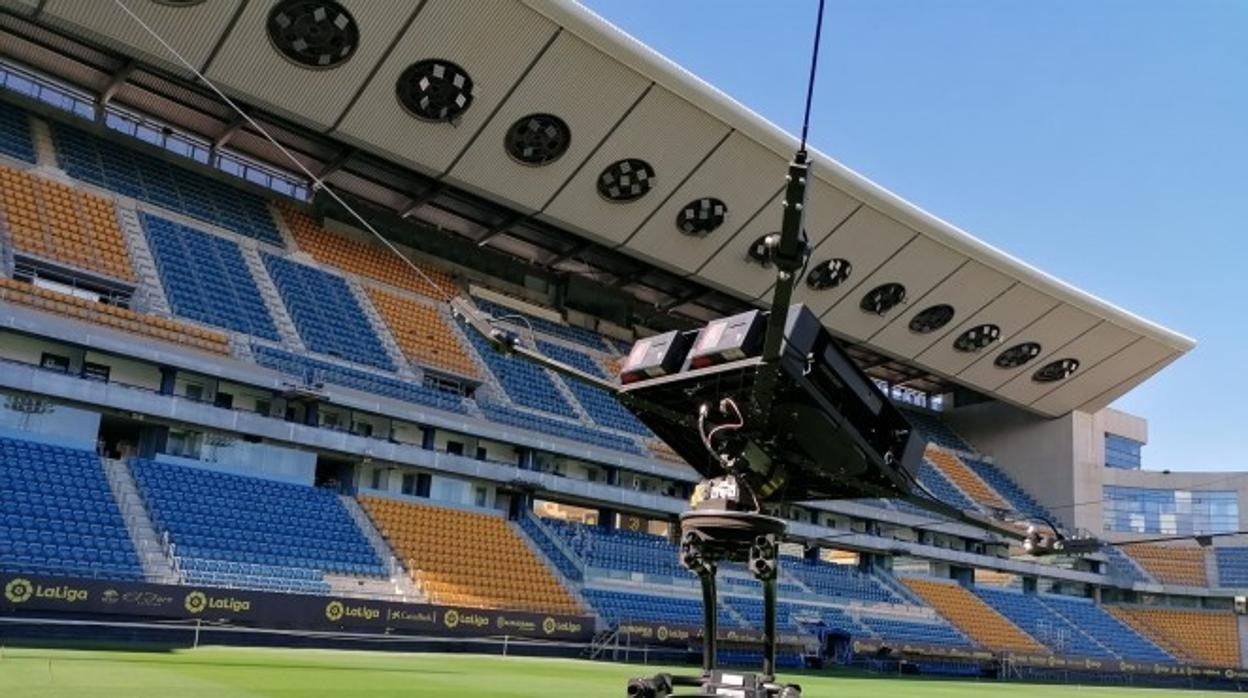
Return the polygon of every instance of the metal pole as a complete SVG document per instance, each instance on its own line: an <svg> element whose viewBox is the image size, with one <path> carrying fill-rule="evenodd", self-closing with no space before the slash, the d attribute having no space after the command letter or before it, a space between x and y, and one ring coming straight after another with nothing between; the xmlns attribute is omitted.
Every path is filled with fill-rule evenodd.
<svg viewBox="0 0 1248 698"><path fill-rule="evenodd" d="M715 669L717 661L717 603L716 570L713 565L709 565L699 573L701 580L703 595L705 632L704 633L703 670L708 674Z"/></svg>
<svg viewBox="0 0 1248 698"><path fill-rule="evenodd" d="M775 575L771 575L763 580L764 604L764 631L763 672L767 681L774 680L775 674L776 648L776 615L777 579Z"/></svg>
<svg viewBox="0 0 1248 698"><path fill-rule="evenodd" d="M193 649L198 649L199 645L200 634L200 630L202 622L202 619L196 619L196 624L194 634Z"/></svg>

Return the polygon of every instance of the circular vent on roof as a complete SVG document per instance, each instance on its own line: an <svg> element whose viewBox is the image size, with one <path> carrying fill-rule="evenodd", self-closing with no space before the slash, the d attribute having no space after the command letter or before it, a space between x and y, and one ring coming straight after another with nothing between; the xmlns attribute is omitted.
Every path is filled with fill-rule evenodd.
<svg viewBox="0 0 1248 698"><path fill-rule="evenodd" d="M1011 347L1000 353L994 361L994 365L1003 369L1011 369L1020 367L1031 361L1041 353L1042 349L1041 345L1035 342L1025 342Z"/></svg>
<svg viewBox="0 0 1248 698"><path fill-rule="evenodd" d="M873 289L864 296L860 303L860 308L865 312L877 315L883 315L904 301L906 296L906 290L904 286L898 283L886 283Z"/></svg>
<svg viewBox="0 0 1248 698"><path fill-rule="evenodd" d="M598 178L597 187L599 193L608 200L614 202L630 202L639 199L650 191L655 175L654 169L645 161L634 158L628 158L616 162L605 168Z"/></svg>
<svg viewBox="0 0 1248 698"><path fill-rule="evenodd" d="M848 260L841 258L833 258L816 264L810 271L806 278L806 285L813 290L825 290L835 288L848 279L852 272L852 265Z"/></svg>
<svg viewBox="0 0 1248 698"><path fill-rule="evenodd" d="M966 330L956 339L953 346L958 351L970 353L978 352L996 342L1000 337L1001 332L998 326L991 324L982 324Z"/></svg>
<svg viewBox="0 0 1248 698"><path fill-rule="evenodd" d="M1043 366L1033 374L1033 380L1042 383L1049 383L1063 380L1074 374L1080 368L1080 363L1077 359L1071 358L1064 358L1049 363Z"/></svg>
<svg viewBox="0 0 1248 698"><path fill-rule="evenodd" d="M949 304L939 304L927 308L914 315L909 324L909 329L913 332L920 334L925 334L933 332L947 325L955 315L955 309Z"/></svg>
<svg viewBox="0 0 1248 698"><path fill-rule="evenodd" d="M278 51L288 59L302 66L313 68L331 68L346 63L357 49L359 41L358 27L350 14L339 4L331 0L283 0L272 9L268 16L267 27L269 37Z"/></svg>
<svg viewBox="0 0 1248 698"><path fill-rule="evenodd" d="M404 109L417 118L437 122L454 122L472 105L474 84L469 74L455 63L439 59L425 59L412 64L402 72L396 83L397 99Z"/></svg>
<svg viewBox="0 0 1248 698"><path fill-rule="evenodd" d="M541 166L549 164L560 158L567 150L570 144L570 130L563 120L551 114L537 113L520 118L510 127L505 138L505 148L509 155L524 165Z"/></svg>
<svg viewBox="0 0 1248 698"><path fill-rule="evenodd" d="M771 232L757 238L747 250L747 261L759 264L765 268L770 268L772 262L773 248L779 244L781 232ZM805 244L808 240L806 232L803 228L801 235L805 255L809 256L809 246Z"/></svg>
<svg viewBox="0 0 1248 698"><path fill-rule="evenodd" d="M690 202L682 208L678 214L676 223L679 230L687 235L696 236L707 235L722 225L726 218L727 212L727 206L721 200L711 197L703 197Z"/></svg>

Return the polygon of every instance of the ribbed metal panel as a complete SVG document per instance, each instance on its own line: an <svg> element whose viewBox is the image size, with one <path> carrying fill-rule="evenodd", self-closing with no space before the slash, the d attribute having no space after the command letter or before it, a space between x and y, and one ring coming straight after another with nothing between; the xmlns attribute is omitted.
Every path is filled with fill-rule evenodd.
<svg viewBox="0 0 1248 698"><path fill-rule="evenodd" d="M947 336L920 355L917 360L948 375L956 375L980 358L982 354L996 351L998 347L1010 346L1016 333L1057 305L1056 300L1030 287L1019 284L1015 285L973 316L963 318ZM979 353L960 352L953 348L954 339L967 329L986 323L995 324L1001 328L1000 341Z"/></svg>
<svg viewBox="0 0 1248 698"><path fill-rule="evenodd" d="M324 70L311 69L289 61L274 48L267 35L265 24L275 0L251 0L245 7L209 68L209 77L255 101L268 105L297 122L328 129L343 110L415 10L417 3L370 0L341 0L342 5L351 13L359 29L360 44L353 56L341 66Z"/></svg>
<svg viewBox="0 0 1248 698"><path fill-rule="evenodd" d="M751 220L754 214L773 198L782 185L785 162L763 146L738 133L732 133L624 246L628 249L669 268L693 273ZM728 217L720 228L703 237L689 237L680 232L676 224L678 212L691 201L703 197L716 197L728 206ZM772 182L760 177L760 173L776 173Z"/></svg>
<svg viewBox="0 0 1248 698"><path fill-rule="evenodd" d="M867 338L911 306L925 304L920 299L934 286L956 269L966 258L946 247L924 236L918 236L882 266L863 281L856 293L846 296L822 318L825 324L836 327L838 331L857 339ZM882 316L865 312L859 307L863 294L880 285L891 281L905 285L907 301Z"/></svg>
<svg viewBox="0 0 1248 698"><path fill-rule="evenodd" d="M1052 413L1061 411L1069 405L1079 405L1100 395L1131 378L1141 371L1174 355L1173 351L1147 338L1142 339L1105 360L1089 368L1082 367L1074 376L1061 382L1047 395L1031 404L1041 411Z"/></svg>
<svg viewBox="0 0 1248 698"><path fill-rule="evenodd" d="M371 150L418 166L423 171L443 173L505 97L557 30L553 23L520 3L491 0L429 0L339 124L338 131ZM474 82L473 103L456 125L417 120L400 106L395 94L396 80L409 65L424 58L441 58L455 63L468 72Z"/></svg>
<svg viewBox="0 0 1248 698"><path fill-rule="evenodd" d="M776 278L774 269L744 262L748 248L758 236L778 230L782 211L777 206L765 208L712 257L698 272L698 276L727 291L749 298L763 297L764 302L768 299ZM859 203L827 183L816 178L808 191L806 227L811 246L816 246L825 240L840 223L846 220ZM783 172L769 173L768 183L775 186L783 182Z"/></svg>
<svg viewBox="0 0 1248 698"><path fill-rule="evenodd" d="M863 279L867 277L886 260L914 237L916 233L874 209L863 206L811 253L811 265L833 258L844 258L851 262L853 270L849 279L836 288L812 291L803 284L799 284L794 294L794 302L806 303L816 315L821 315L842 298L853 293Z"/></svg>
<svg viewBox="0 0 1248 698"><path fill-rule="evenodd" d="M1057 306L1018 333L1009 342L1000 342L963 372L959 377L983 389L994 390L1021 374L1030 374L1056 356L1062 347L1097 324L1097 318L1072 306L1063 304ZM1021 342L1035 342L1041 345L1041 353L1025 365L1015 369L1001 369L994 364L996 356L1006 349Z"/></svg>
<svg viewBox="0 0 1248 698"><path fill-rule="evenodd" d="M38 0L0 0L0 8L23 14L30 14L38 7Z"/></svg>
<svg viewBox="0 0 1248 698"><path fill-rule="evenodd" d="M1119 351L1133 342L1139 340L1139 336L1107 321L1103 321L1064 346L1054 348L1044 362L1036 362L1032 370L1023 371L999 389L999 393L1007 399L1023 404L1029 404L1051 391L1054 385L1034 382L1031 377L1035 370L1049 361L1061 357L1073 357L1081 362L1080 373ZM1076 373L1070 380L1078 381L1083 377Z"/></svg>
<svg viewBox="0 0 1248 698"><path fill-rule="evenodd" d="M454 179L494 193L527 209L536 210L543 206L595 148L648 86L645 79L568 33L561 33L449 174ZM569 148L557 161L541 167L530 167L516 162L507 155L503 147L505 134L514 122L527 115L540 112L553 114L566 122L572 132Z"/></svg>
<svg viewBox="0 0 1248 698"><path fill-rule="evenodd" d="M886 349L892 354L903 357L912 357L937 341L941 341L966 317L973 315L1004 291L1013 283L1008 277L978 262L972 261L959 269L936 287L921 300L915 300L886 327L871 339L872 344ZM914 315L929 306L942 303L949 304L956 310L953 321L945 327L929 334L918 334L909 330L909 323Z"/></svg>
<svg viewBox="0 0 1248 698"><path fill-rule="evenodd" d="M657 87L651 89L563 191L546 210L547 214L585 231L595 238L608 244L623 242L662 202L727 133L726 126L665 89ZM600 196L596 189L597 179L606 167L623 158L638 158L650 164L655 170L652 189L638 201L623 204L610 202Z"/></svg>
<svg viewBox="0 0 1248 698"><path fill-rule="evenodd" d="M178 61L112 0L49 0L41 17L50 21L62 22L76 27L82 34L93 38L105 45L157 64L181 74L189 74ZM201 69L242 0L211 0L185 7L176 7L146 0L125 0L126 6L138 16L194 66Z"/></svg>

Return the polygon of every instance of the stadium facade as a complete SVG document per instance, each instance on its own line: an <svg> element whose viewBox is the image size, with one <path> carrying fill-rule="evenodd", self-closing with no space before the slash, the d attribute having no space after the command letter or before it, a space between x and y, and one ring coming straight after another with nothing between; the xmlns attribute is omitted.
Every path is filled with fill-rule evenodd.
<svg viewBox="0 0 1248 698"><path fill-rule="evenodd" d="M446 300L465 293L555 358L601 376L613 375L635 336L698 324L767 302L773 273L750 252L779 222L780 175L796 140L577 5L539 0L93 2L0 0L0 475L4 498L0 560L4 613L28 617L75 612L136 618L212 618L244 625L526 636L681 646L697 642L700 597L676 558L673 527L697 477L610 396L493 351L451 316ZM1193 348L1193 340L1109 304L996 250L817 153L807 229L814 251L797 299L808 305L929 440L921 481L942 499L983 515L1046 521L1116 541L1238 532L1248 477L1144 469L1145 421L1108 405ZM1005 540L894 501L801 502L774 512L792 521L781 595L788 661L850 659L889 647L932 671L975 671L1000 662L1158 675L1200 672L1237 679L1247 645L1236 599L1248 588L1248 551L1231 538L1122 546L1082 559L1024 557ZM761 609L745 571L728 569L722 624L733 631L729 659L750 658ZM242 110L195 78L201 72Z"/></svg>

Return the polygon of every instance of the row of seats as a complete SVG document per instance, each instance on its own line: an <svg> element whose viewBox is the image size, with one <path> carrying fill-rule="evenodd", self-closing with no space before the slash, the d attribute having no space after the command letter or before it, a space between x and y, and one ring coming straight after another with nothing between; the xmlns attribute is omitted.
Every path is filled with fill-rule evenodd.
<svg viewBox="0 0 1248 698"><path fill-rule="evenodd" d="M930 412L906 407L900 407L903 414L928 442L933 443L944 448L971 453L975 452L974 448L951 429L938 417Z"/></svg>
<svg viewBox="0 0 1248 698"><path fill-rule="evenodd" d="M609 625L616 625L622 622L643 622L693 626L703 626L703 605L700 597L675 596L628 592L612 589L585 588L582 595ZM721 626L727 628L741 628L740 624L729 610L729 604L726 600L717 607L717 618Z"/></svg>
<svg viewBox="0 0 1248 698"><path fill-rule="evenodd" d="M552 519L542 520L586 566L609 570L667 576L686 579L691 578L691 573L679 564L677 546L660 536L620 529L608 530L602 527Z"/></svg>
<svg viewBox="0 0 1248 698"><path fill-rule="evenodd" d="M1029 636L971 592L955 583L928 578L906 577L901 580L908 588L955 625L977 644L995 651L1007 651L1038 654L1048 654L1048 649Z"/></svg>
<svg viewBox="0 0 1248 698"><path fill-rule="evenodd" d="M1153 581L1143 572L1141 567L1117 546L1103 546L1102 553L1106 556L1110 574L1132 583L1149 583Z"/></svg>
<svg viewBox="0 0 1248 698"><path fill-rule="evenodd" d="M395 368L346 281L341 277L291 260L266 253L262 258L279 292L300 337L306 347L312 351L389 371Z"/></svg>
<svg viewBox="0 0 1248 698"><path fill-rule="evenodd" d="M1248 548L1242 547L1227 547L1225 548L1216 548L1214 552L1218 577L1218 587L1248 588Z"/></svg>
<svg viewBox="0 0 1248 698"><path fill-rule="evenodd" d="M315 359L257 344L252 346L253 357L259 365L297 377L305 384L312 385L323 383L338 385L398 400L463 414L467 411L462 396L427 387L418 383Z"/></svg>
<svg viewBox="0 0 1248 698"><path fill-rule="evenodd" d="M612 395L606 391L574 380L567 380L565 383L594 422L601 426L652 438L652 432L643 424ZM599 363L584 353L561 345L538 339L537 344L539 352L556 360L567 364L598 378L606 378Z"/></svg>
<svg viewBox="0 0 1248 698"><path fill-rule="evenodd" d="M452 276L437 268L415 260L410 260L425 276L418 274L390 250L378 245L369 244L331 233L318 224L311 216L291 203L282 202L277 207L298 247L321 263L363 276L375 279L405 290L442 301L448 300L455 295L457 286Z"/></svg>
<svg viewBox="0 0 1248 698"><path fill-rule="evenodd" d="M1208 587L1209 583L1207 572L1205 550L1201 548L1190 548L1156 545L1131 545L1124 548L1128 555L1135 559L1145 571L1161 584Z"/></svg>
<svg viewBox="0 0 1248 698"><path fill-rule="evenodd" d="M480 402L481 413L489 420L501 424L612 450L639 455L644 453L635 441L629 438L580 424L539 415L511 408L500 404Z"/></svg>
<svg viewBox="0 0 1248 698"><path fill-rule="evenodd" d="M1041 521L1053 521L1054 517L1028 493L1003 471L987 461L963 456L960 460L965 464L988 485L1005 499L1011 508L1032 519L1037 519Z"/></svg>
<svg viewBox="0 0 1248 698"><path fill-rule="evenodd" d="M163 288L171 309L176 315L225 329L275 341L279 339L276 328L236 241L195 229L151 214L143 213L140 217Z"/></svg>
<svg viewBox="0 0 1248 698"><path fill-rule="evenodd" d="M232 232L277 246L282 246L282 240L265 198L128 147L61 123L54 123L52 128L60 166L73 178L225 228Z"/></svg>
<svg viewBox="0 0 1248 698"><path fill-rule="evenodd" d="M31 163L36 163L36 155L28 116L25 112L7 103L0 102L0 152L16 159Z"/></svg>
<svg viewBox="0 0 1248 698"><path fill-rule="evenodd" d="M375 287L366 287L367 296L389 328L398 345L408 359L419 365L479 380L479 370L470 357L467 349L434 306Z"/></svg>
<svg viewBox="0 0 1248 698"><path fill-rule="evenodd" d="M0 521L0 568L10 572L62 575L141 581L143 573L123 518L114 500L99 458L89 451L0 437L0 492L4 493L3 517Z"/></svg>
<svg viewBox="0 0 1248 698"><path fill-rule="evenodd" d="M564 551L547 532L532 514L520 517L518 524L524 532L541 550L548 560L554 564L565 578L577 582L582 581L583 575L579 566Z"/></svg>
<svg viewBox="0 0 1248 698"><path fill-rule="evenodd" d="M1007 503L955 455L938 447L929 445L925 452L926 459L938 469L955 485L975 501L989 510L1011 510L1011 506Z"/></svg>
<svg viewBox="0 0 1248 698"><path fill-rule="evenodd" d="M520 610L547 613L580 613L579 606L562 584L503 518L489 514L423 505L363 495L359 500L381 533L431 600L436 603Z"/></svg>
<svg viewBox="0 0 1248 698"><path fill-rule="evenodd" d="M598 352L608 352L609 348L601 335L586 329L557 322L478 297L474 297L473 302L481 311L494 318L511 317L505 322L521 332L535 331L542 334L585 346Z"/></svg>
<svg viewBox="0 0 1248 698"><path fill-rule="evenodd" d="M551 375L545 369L521 357L500 353L493 348L489 340L465 325L465 333L472 345L513 403L563 417L575 419L577 414L564 398L556 386Z"/></svg>
<svg viewBox="0 0 1248 698"><path fill-rule="evenodd" d="M7 224L11 241L17 251L123 281L132 283L135 277L126 243L111 202L103 197L85 193L64 184L33 175L27 172L0 166L0 213Z"/></svg>
<svg viewBox="0 0 1248 698"><path fill-rule="evenodd" d="M168 535L184 567L197 571L241 577L254 576L257 581L298 579L307 573L273 574L272 569L278 567L362 576L385 576L385 568L336 495L327 490L136 458L132 463L133 473L157 531ZM237 563L235 567L219 567L213 563Z"/></svg>
<svg viewBox="0 0 1248 698"><path fill-rule="evenodd" d="M1119 619L1147 636L1170 654L1186 662L1221 667L1238 667L1241 661L1240 642L1237 617L1232 612L1134 606L1105 606L1107 610Z"/></svg>
<svg viewBox="0 0 1248 698"><path fill-rule="evenodd" d="M942 502L952 505L964 510L975 510L975 506L965 495L948 480L944 474L925 458L920 464L917 476L919 483L923 485L929 493ZM929 515L924 510L904 502L898 502L899 508L926 516Z"/></svg>
<svg viewBox="0 0 1248 698"><path fill-rule="evenodd" d="M1007 590L993 589L980 586L973 590L977 596L1019 628L1043 644L1056 654L1083 657L1110 659L1116 658L1114 654L1074 624L1038 600L1036 596Z"/></svg>
<svg viewBox="0 0 1248 698"><path fill-rule="evenodd" d="M1038 597L1040 602L1062 615L1068 621L1118 656L1128 660L1144 662L1172 662L1173 658L1155 643L1109 613L1101 606L1090 600L1061 596L1046 595Z"/></svg>
<svg viewBox="0 0 1248 698"><path fill-rule="evenodd" d="M184 323L144 314L127 309L35 287L29 283L0 277L0 300L46 311L148 338L219 354L227 354L229 350L229 338L222 333L203 329Z"/></svg>
<svg viewBox="0 0 1248 698"><path fill-rule="evenodd" d="M871 603L887 603L902 604L903 600L878 580L850 565L837 564L819 560L801 560L794 559L786 561L783 569L785 573L797 579L819 595L833 599L856 600Z"/></svg>

